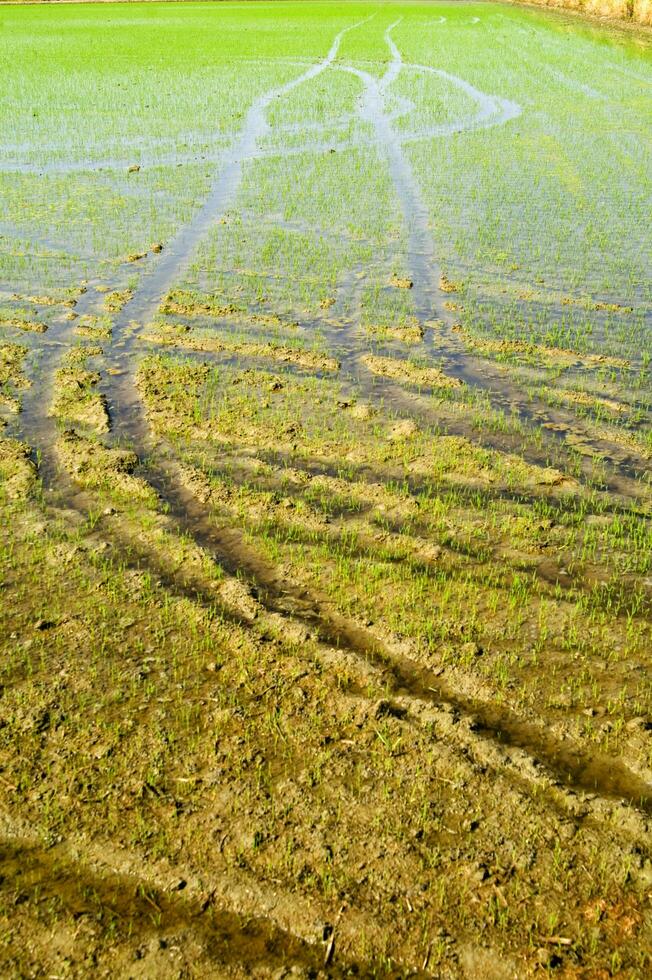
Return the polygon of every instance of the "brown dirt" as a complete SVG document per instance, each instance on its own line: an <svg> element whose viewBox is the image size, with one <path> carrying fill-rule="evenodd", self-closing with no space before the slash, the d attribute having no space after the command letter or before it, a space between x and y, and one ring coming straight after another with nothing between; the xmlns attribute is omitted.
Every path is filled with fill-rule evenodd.
<svg viewBox="0 0 652 980"><path fill-rule="evenodd" d="M526 341L498 340L477 337L473 335L460 324L452 329L461 337L468 348L484 354L520 354L531 357L543 358L549 362L568 366L578 364L595 367L600 365L619 368L625 368L629 366L629 361L619 358L606 355L581 353L569 349L533 344Z"/></svg>
<svg viewBox="0 0 652 980"><path fill-rule="evenodd" d="M373 355L365 355L360 360L372 373L399 381L424 387L451 389L463 387L463 383L460 379L449 376L437 368L425 367L420 367L407 361L392 358Z"/></svg>
<svg viewBox="0 0 652 980"><path fill-rule="evenodd" d="M17 343L0 343L0 385L3 386L10 383L17 387L27 387L28 383L21 372L22 361L27 353L27 348Z"/></svg>
<svg viewBox="0 0 652 980"><path fill-rule="evenodd" d="M0 486L10 500L26 498L35 487L37 471L31 457L31 448L24 443L14 439L0 438Z"/></svg>
<svg viewBox="0 0 652 980"><path fill-rule="evenodd" d="M112 330L109 318L105 316L99 316L91 314L86 314L78 318L75 327L75 335L94 340L105 340L111 337ZM120 312L117 309L113 312Z"/></svg>
<svg viewBox="0 0 652 980"><path fill-rule="evenodd" d="M133 291L129 289L125 289L120 291L111 291L106 293L104 299L104 309L109 313L119 313L133 296Z"/></svg>
<svg viewBox="0 0 652 980"><path fill-rule="evenodd" d="M232 316L240 312L233 304L222 304L213 299L205 301L197 301L192 294L179 290L171 291L161 305L160 312L167 315L179 315L191 317L198 316L208 316L220 318Z"/></svg>
<svg viewBox="0 0 652 980"><path fill-rule="evenodd" d="M8 327L18 329L26 332L41 333L45 333L48 328L46 323L38 321L28 320L17 318L2 318L0 321L0 327Z"/></svg>
<svg viewBox="0 0 652 980"><path fill-rule="evenodd" d="M405 277L401 277L394 274L390 277L389 284L395 288L404 289L409 289L413 288L413 281L410 279Z"/></svg>
<svg viewBox="0 0 652 980"><path fill-rule="evenodd" d="M107 432L110 426L108 412L105 398L94 389L101 379L101 372L88 370L86 365L89 358L100 358L104 350L99 346L79 345L69 349L64 357L62 365L54 374L54 393L50 413L66 424L76 423L99 434Z"/></svg>
<svg viewBox="0 0 652 980"><path fill-rule="evenodd" d="M230 341L210 333L189 332L185 326L166 325L162 327L151 327L142 335L144 340L171 347L201 352L214 353L226 352L248 357L269 359L285 363L290 363L312 370L338 371L340 365L336 359L318 352L271 343L257 343Z"/></svg>
<svg viewBox="0 0 652 980"><path fill-rule="evenodd" d="M649 829L644 818L618 802L568 789L525 751L487 736L475 721L412 680L397 681L384 662L315 639L306 628L293 634L291 616L271 614L246 584L232 579L202 583L201 560L186 595L179 570L162 581L152 573L157 542L164 548L164 535L132 527L133 547L149 539L149 572L133 571L112 553L134 519L113 512L94 530L48 532L39 512L22 513L18 542L32 552L11 573L11 589L35 571L50 604L47 617L15 604L1 613L16 663L30 662L4 690L0 742L3 788L0 917L14 938L0 949L0 964L18 960L23 975L40 968L148 977L188 976L317 975L329 955L328 975L493 977L538 976L543 950L553 950L562 971L594 975L615 949L629 963L633 951L647 948L649 906ZM216 596L243 614L240 623L215 612ZM82 580L94 604L70 588ZM120 472L134 464L131 458L109 468ZM189 560L196 546L178 540ZM528 830L518 836L507 831L515 824ZM370 495L389 500L381 486ZM98 547L109 541L109 559Z"/></svg>
<svg viewBox="0 0 652 980"><path fill-rule="evenodd" d="M445 293L455 293L460 291L461 285L458 283L449 279L445 274L441 274L439 281L439 289Z"/></svg>
<svg viewBox="0 0 652 980"><path fill-rule="evenodd" d="M424 332L423 328L416 320L413 322L409 322L405 324L392 325L386 324L367 324L365 327L365 332L373 337L381 339L392 339L397 340L403 343L412 344L419 343L423 340Z"/></svg>
<svg viewBox="0 0 652 980"><path fill-rule="evenodd" d="M121 498L148 501L156 501L156 495L145 481L132 474L139 462L135 453L124 449L107 448L99 442L82 436L71 430L67 430L57 439L56 450L63 467L73 476L82 487L92 489L103 488L110 489Z"/></svg>

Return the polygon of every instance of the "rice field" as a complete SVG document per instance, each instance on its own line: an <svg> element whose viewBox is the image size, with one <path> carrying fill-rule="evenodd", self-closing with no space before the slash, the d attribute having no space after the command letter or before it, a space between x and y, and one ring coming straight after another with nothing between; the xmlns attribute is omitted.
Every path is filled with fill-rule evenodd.
<svg viewBox="0 0 652 980"><path fill-rule="evenodd" d="M650 32L498 3L124 3L2 6L0 25L0 650L0 973L13 977L239 977L646 978L652 970L652 424L651 209L652 57Z"/></svg>

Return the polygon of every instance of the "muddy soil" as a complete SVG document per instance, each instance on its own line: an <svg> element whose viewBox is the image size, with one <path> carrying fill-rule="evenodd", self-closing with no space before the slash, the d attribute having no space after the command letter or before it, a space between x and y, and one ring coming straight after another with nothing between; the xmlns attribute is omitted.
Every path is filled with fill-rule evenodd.
<svg viewBox="0 0 652 980"><path fill-rule="evenodd" d="M350 25L337 33L327 54L252 102L201 203L172 237L123 255L99 278L23 295L3 290L0 327L0 971L8 976L249 977L642 978L652 971L652 663L652 499L646 365L594 348L490 336L469 315L472 285L443 264L389 90L404 69L394 23L377 22L384 60L358 68L340 56ZM240 202L249 167L264 157L271 107L331 71L360 84L355 112L384 169L402 232L378 247L379 261L356 265L314 297L297 277L294 307L274 309L264 274L248 295L242 265L217 272L200 250L217 227L242 245ZM416 65L457 85L479 109L458 131L518 120L521 108L442 71ZM583 311L628 321L635 306L579 297ZM373 276L384 315L364 306L361 293Z"/></svg>

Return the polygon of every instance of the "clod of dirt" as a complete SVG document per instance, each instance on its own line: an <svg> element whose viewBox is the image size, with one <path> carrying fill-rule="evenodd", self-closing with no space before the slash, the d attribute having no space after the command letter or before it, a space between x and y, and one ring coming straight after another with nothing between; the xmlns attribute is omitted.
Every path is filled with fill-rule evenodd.
<svg viewBox="0 0 652 980"><path fill-rule="evenodd" d="M363 403L354 404L350 409L350 414L353 418L364 421L369 419L373 416L374 412L373 408L369 404Z"/></svg>
<svg viewBox="0 0 652 980"><path fill-rule="evenodd" d="M159 242L153 244L150 248L151 252L158 254L163 251L163 244Z"/></svg>
<svg viewBox="0 0 652 980"><path fill-rule="evenodd" d="M558 954L553 950L543 947L539 947L535 953L535 963L540 967L547 970L556 968L561 965L562 961Z"/></svg>
<svg viewBox="0 0 652 980"><path fill-rule="evenodd" d="M147 256L147 252L137 252L133 253L128 253L126 261L132 263L137 262Z"/></svg>
<svg viewBox="0 0 652 980"><path fill-rule="evenodd" d="M36 468L31 458L31 449L27 444L13 439L0 439L0 487L9 499L20 499L28 496L35 483L36 477Z"/></svg>
<svg viewBox="0 0 652 980"><path fill-rule="evenodd" d="M209 297L207 301L197 301L192 293L182 290L172 290L160 305L160 312L167 315L172 314L187 316L201 316L224 317L239 313L239 309L232 304L223 305L218 303L214 297Z"/></svg>
<svg viewBox="0 0 652 980"><path fill-rule="evenodd" d="M261 609L260 604L252 594L250 587L246 584L234 578L229 578L219 585L218 594L223 601L239 615L250 621L254 620L258 615Z"/></svg>
<svg viewBox="0 0 652 980"><path fill-rule="evenodd" d="M370 324L366 326L366 332L371 335L381 339L385 338L398 340L404 343L419 343L423 339L424 333L423 327L416 320L403 324L394 325L378 324Z"/></svg>
<svg viewBox="0 0 652 980"><path fill-rule="evenodd" d="M113 291L106 294L104 301L104 308L107 312L114 313L120 312L126 304L133 296L133 292L129 288L121 291Z"/></svg>
<svg viewBox="0 0 652 980"><path fill-rule="evenodd" d="M407 713L407 709L387 699L383 698L375 702L371 707L371 714L377 720L389 717L400 719L406 718Z"/></svg>
<svg viewBox="0 0 652 980"><path fill-rule="evenodd" d="M138 463L138 456L130 450L118 448L108 448L100 443L79 435L72 430L67 430L61 436L55 445L64 468L84 487L105 489L116 492L124 497L150 501L156 499L153 490L144 480L132 475Z"/></svg>
<svg viewBox="0 0 652 980"><path fill-rule="evenodd" d="M136 173L140 171L140 165L136 164L135 164L128 166L127 172L130 173Z"/></svg>
<svg viewBox="0 0 652 980"><path fill-rule="evenodd" d="M464 382L457 378L446 375L438 368L420 367L408 361L386 357L371 355L366 355L361 359L363 364L374 374L396 380L426 387L443 388L450 389L463 387Z"/></svg>
<svg viewBox="0 0 652 980"><path fill-rule="evenodd" d="M395 441L408 438L418 432L418 425L411 419L405 419L393 425L390 430L387 438L392 441Z"/></svg>
<svg viewBox="0 0 652 980"><path fill-rule="evenodd" d="M0 327L10 327L22 330L26 332L45 333L48 328L46 323L17 318L4 318L0 320Z"/></svg>
<svg viewBox="0 0 652 980"><path fill-rule="evenodd" d="M460 288L460 284L449 279L446 275L442 273L440 277L439 283L439 287L442 292L447 293L453 293L458 292Z"/></svg>
<svg viewBox="0 0 652 980"><path fill-rule="evenodd" d="M392 287L403 289L412 289L414 284L412 279L400 277L396 275L392 275L389 282Z"/></svg>
<svg viewBox="0 0 652 980"><path fill-rule="evenodd" d="M51 621L43 619L38 619L34 624L34 631L45 631L49 629L54 626L54 623Z"/></svg>
<svg viewBox="0 0 652 980"><path fill-rule="evenodd" d="M319 305L321 309L326 310L335 304L335 299L331 297L326 297L321 300Z"/></svg>

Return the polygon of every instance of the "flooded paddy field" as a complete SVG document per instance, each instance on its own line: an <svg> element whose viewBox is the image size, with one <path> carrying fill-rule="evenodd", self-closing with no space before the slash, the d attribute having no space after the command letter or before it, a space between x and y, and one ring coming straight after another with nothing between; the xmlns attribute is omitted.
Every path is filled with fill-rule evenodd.
<svg viewBox="0 0 652 980"><path fill-rule="evenodd" d="M650 200L652 65L649 34L498 4L147 4L2 7L0 43L5 83L0 115L0 969L6 976L243 977L649 977L652 870L652 498Z"/></svg>

